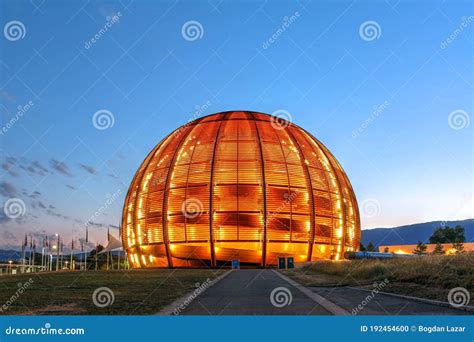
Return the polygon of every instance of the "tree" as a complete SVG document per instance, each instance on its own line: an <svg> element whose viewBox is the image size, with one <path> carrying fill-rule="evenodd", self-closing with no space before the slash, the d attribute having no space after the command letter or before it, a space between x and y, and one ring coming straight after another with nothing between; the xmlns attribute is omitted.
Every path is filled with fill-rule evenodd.
<svg viewBox="0 0 474 342"><path fill-rule="evenodd" d="M463 243L459 242L455 243L453 243L453 245L454 253L457 254L464 253L464 248Z"/></svg>
<svg viewBox="0 0 474 342"><path fill-rule="evenodd" d="M363 251L361 252L366 251L366 247L361 243L360 244L359 251Z"/></svg>
<svg viewBox="0 0 474 342"><path fill-rule="evenodd" d="M462 226L458 225L456 227L452 228L448 226L444 227L437 228L429 239L430 244L443 243L457 243L466 241L465 236L465 230Z"/></svg>
<svg viewBox="0 0 474 342"><path fill-rule="evenodd" d="M385 247L384 249L384 253L389 253L389 247Z"/></svg>
<svg viewBox="0 0 474 342"><path fill-rule="evenodd" d="M445 254L444 248L442 244L441 243L437 243L432 253L434 254L441 255Z"/></svg>
<svg viewBox="0 0 474 342"><path fill-rule="evenodd" d="M413 251L414 255L415 254L421 255L426 254L427 248L426 244L422 243L424 242L419 241L417 244L417 246Z"/></svg>
<svg viewBox="0 0 474 342"><path fill-rule="evenodd" d="M367 246L367 249L365 249L369 252L373 252L375 251L375 247L373 243L371 242L369 242Z"/></svg>

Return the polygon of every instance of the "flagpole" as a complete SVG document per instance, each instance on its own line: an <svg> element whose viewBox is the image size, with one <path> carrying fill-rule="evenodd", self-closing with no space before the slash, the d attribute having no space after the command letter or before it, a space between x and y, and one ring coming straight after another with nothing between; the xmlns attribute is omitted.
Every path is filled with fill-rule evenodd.
<svg viewBox="0 0 474 342"><path fill-rule="evenodd" d="M108 272L109 268L110 252L107 252L107 265L106 269ZM110 240L110 225L108 225L107 234L107 242L111 241Z"/></svg>
<svg viewBox="0 0 474 342"><path fill-rule="evenodd" d="M86 231L85 248L85 271L87 271L87 251L88 235L88 226L86 226Z"/></svg>
<svg viewBox="0 0 474 342"><path fill-rule="evenodd" d="M55 234L57 235L57 253L56 258L57 256L56 265L56 271L59 271L59 259L60 243L60 238L59 234Z"/></svg>
<svg viewBox="0 0 474 342"><path fill-rule="evenodd" d="M32 261L33 273L34 271L35 262L36 248L36 243L37 242L33 241L33 250Z"/></svg>
<svg viewBox="0 0 474 342"><path fill-rule="evenodd" d="M26 255L27 240L27 236L25 233L25 238L24 242L22 246L22 272L24 273L25 271Z"/></svg>
<svg viewBox="0 0 474 342"><path fill-rule="evenodd" d="M73 252L74 244L72 239L71 245L70 260L70 270L72 270L73 254Z"/></svg>

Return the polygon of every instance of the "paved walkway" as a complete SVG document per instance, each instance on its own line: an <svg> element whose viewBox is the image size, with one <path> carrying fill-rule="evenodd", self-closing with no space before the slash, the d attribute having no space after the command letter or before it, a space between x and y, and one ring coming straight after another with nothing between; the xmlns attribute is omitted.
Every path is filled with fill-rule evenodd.
<svg viewBox="0 0 474 342"><path fill-rule="evenodd" d="M379 293L372 297L370 292L360 290L348 287L309 287L312 291L320 295L350 312L351 314L364 315L470 315L474 314L471 310L471 312L443 306L402 298L386 295ZM357 309L358 305L364 303L361 309Z"/></svg>
<svg viewBox="0 0 474 342"><path fill-rule="evenodd" d="M329 312L304 294L281 278L272 271L268 269L244 269L240 270L234 270L227 276L193 300L180 315L329 315ZM273 305L270 296L275 289L273 300L277 306ZM288 297L292 298L290 303Z"/></svg>
<svg viewBox="0 0 474 342"><path fill-rule="evenodd" d="M242 270L234 270L194 299L180 314L185 315L325 315L338 314L379 315L468 315L473 313L413 300L378 294L373 298L368 299L369 292L347 287L303 287L290 279L286 280L272 270L266 269L244 269ZM352 311L364 302L363 308L356 312Z"/></svg>

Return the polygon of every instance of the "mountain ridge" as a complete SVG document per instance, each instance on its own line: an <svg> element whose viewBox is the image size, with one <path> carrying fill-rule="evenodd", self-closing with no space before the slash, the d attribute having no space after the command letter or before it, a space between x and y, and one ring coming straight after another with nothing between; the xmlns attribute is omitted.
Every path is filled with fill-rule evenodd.
<svg viewBox="0 0 474 342"><path fill-rule="evenodd" d="M465 232L466 242L474 242L474 219L464 219L466 220L443 221L433 221L406 225L388 228L374 228L362 230L361 242L366 246L371 241L375 246L384 245L416 244L419 241L427 243L434 230L440 227L448 226L453 227L457 225L460 225L465 228Z"/></svg>

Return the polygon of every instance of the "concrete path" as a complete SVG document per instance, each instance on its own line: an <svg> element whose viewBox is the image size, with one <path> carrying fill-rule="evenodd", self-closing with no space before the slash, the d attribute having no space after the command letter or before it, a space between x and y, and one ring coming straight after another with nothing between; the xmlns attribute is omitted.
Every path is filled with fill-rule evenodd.
<svg viewBox="0 0 474 342"><path fill-rule="evenodd" d="M348 311L352 314L361 315L473 315L474 313L449 307L441 306L409 299L396 297L379 293L372 297L370 292L348 287L308 287L314 292L320 295Z"/></svg>
<svg viewBox="0 0 474 342"><path fill-rule="evenodd" d="M473 313L413 300L385 295L380 293L368 300L367 296L371 293L348 287L305 287L282 275L273 270L265 269L245 269L232 271L191 301L180 311L180 315L334 315L349 314L368 315L468 315Z"/></svg>
<svg viewBox="0 0 474 342"><path fill-rule="evenodd" d="M193 300L181 313L181 315L330 315L331 313L269 269L244 269L233 271L227 276Z"/></svg>

